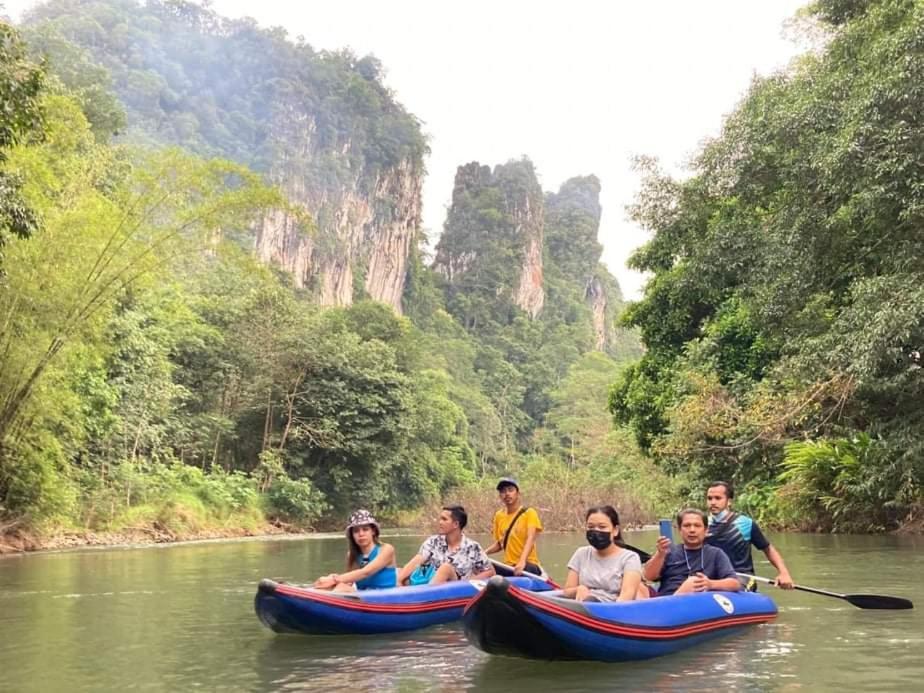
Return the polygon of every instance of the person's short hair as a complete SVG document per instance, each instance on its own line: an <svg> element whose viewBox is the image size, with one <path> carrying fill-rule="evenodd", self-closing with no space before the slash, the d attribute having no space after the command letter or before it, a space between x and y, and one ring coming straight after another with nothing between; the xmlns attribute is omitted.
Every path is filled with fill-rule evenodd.
<svg viewBox="0 0 924 693"><path fill-rule="evenodd" d="M463 506L456 505L452 506L443 506L442 510L448 511L451 515L452 519L458 522L460 530L465 528L467 524L467 514Z"/></svg>
<svg viewBox="0 0 924 693"><path fill-rule="evenodd" d="M726 497L730 500L734 498L735 493L733 485L729 482L722 480L718 480L709 484L707 488L707 493L709 488L722 486L725 489Z"/></svg>
<svg viewBox="0 0 924 693"><path fill-rule="evenodd" d="M676 519L678 529L682 524L684 517L691 514L698 516L701 520L704 527L708 527L708 520L705 512L697 508L686 508L677 513Z"/></svg>

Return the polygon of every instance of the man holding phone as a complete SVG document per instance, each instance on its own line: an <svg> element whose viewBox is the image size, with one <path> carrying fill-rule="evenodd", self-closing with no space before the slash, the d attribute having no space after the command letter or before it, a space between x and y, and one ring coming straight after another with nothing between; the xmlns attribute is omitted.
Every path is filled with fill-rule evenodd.
<svg viewBox="0 0 924 693"><path fill-rule="evenodd" d="M708 487L706 498L710 516L706 543L721 549L727 554L737 572L752 575L754 571L751 549L752 545L765 553L769 561L778 571L776 582L778 586L784 589L793 589L793 582L782 556L763 534L755 521L748 516L732 511L730 507L731 501L734 497L734 487L727 481L715 481ZM748 584L747 578L742 578L744 586Z"/></svg>
<svg viewBox="0 0 924 693"><path fill-rule="evenodd" d="M730 561L721 550L705 544L707 519L705 513L698 509L688 508L678 514L677 523L681 536L681 544L673 544L669 536L661 536L658 540L656 553L643 567L643 578L648 581L660 581L658 596L709 591L738 591L741 587Z"/></svg>

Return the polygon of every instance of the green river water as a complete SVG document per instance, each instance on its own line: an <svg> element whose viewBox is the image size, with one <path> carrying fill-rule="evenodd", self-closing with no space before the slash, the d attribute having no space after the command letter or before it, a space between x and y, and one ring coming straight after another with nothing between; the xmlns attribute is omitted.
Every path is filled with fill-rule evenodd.
<svg viewBox="0 0 924 693"><path fill-rule="evenodd" d="M369 637L276 635L261 626L253 611L253 596L260 577L274 577L302 583L319 574L342 570L343 538L293 538L51 553L0 558L0 691L219 690L226 691L323 690L453 691L708 690L775 691L924 691L924 537L825 536L788 534L774 537L798 583L845 592L873 592L907 597L917 602L915 611L860 611L842 600L770 589L781 610L777 621L667 657L634 664L552 663L489 656L468 645L458 624L409 633ZM581 534L543 536L540 555L553 577L563 578L568 557L584 541ZM390 536L402 561L418 548L422 537ZM656 539L654 531L628 534L630 543L649 549ZM770 567L760 560L759 571L772 576Z"/></svg>

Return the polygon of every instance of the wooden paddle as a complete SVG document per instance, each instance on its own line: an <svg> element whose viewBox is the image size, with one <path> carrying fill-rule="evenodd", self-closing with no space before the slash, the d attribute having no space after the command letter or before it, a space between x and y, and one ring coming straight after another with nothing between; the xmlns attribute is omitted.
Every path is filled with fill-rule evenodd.
<svg viewBox="0 0 924 693"><path fill-rule="evenodd" d="M842 599L861 609L913 609L913 603L909 600L904 598L882 595L858 594L842 594L816 588L794 585L794 589L821 595ZM756 580L763 583L775 585L776 581L768 578L741 573L736 574L741 577Z"/></svg>

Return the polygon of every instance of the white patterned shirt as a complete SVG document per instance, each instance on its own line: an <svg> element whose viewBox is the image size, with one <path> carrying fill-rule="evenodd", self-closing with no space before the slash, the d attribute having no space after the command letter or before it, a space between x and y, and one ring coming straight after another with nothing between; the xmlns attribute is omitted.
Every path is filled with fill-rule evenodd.
<svg viewBox="0 0 924 693"><path fill-rule="evenodd" d="M454 567L458 579L468 579L489 569L491 565L489 558L478 542L470 539L463 534L458 548L451 553L445 536L437 534L430 537L420 546L419 555L424 559L422 563L431 565L436 569L448 562Z"/></svg>

